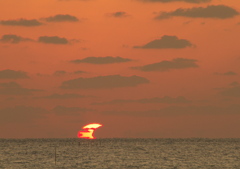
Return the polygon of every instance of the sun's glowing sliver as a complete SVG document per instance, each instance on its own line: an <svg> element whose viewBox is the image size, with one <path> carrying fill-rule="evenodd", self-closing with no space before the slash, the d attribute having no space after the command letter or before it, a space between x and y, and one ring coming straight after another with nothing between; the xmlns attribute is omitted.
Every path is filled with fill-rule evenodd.
<svg viewBox="0 0 240 169"><path fill-rule="evenodd" d="M93 135L94 130L93 129L89 129L86 131L79 131L78 136L80 138L92 139L96 139L95 138Z"/></svg>
<svg viewBox="0 0 240 169"><path fill-rule="evenodd" d="M88 129L93 128L91 129L96 129L102 126L102 125L97 123L93 123L91 124L86 125L82 128L84 129Z"/></svg>

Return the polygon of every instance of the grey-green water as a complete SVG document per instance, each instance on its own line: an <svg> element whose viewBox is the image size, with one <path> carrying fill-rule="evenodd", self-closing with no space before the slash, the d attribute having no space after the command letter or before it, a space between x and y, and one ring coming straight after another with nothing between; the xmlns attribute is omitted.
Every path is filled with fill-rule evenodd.
<svg viewBox="0 0 240 169"><path fill-rule="evenodd" d="M205 169L222 169L226 168L233 169L240 169L240 139L98 139L94 140L72 139L0 139L0 168L7 169L18 169L27 168L31 169L38 168L44 169L59 168L63 169L78 168L82 168L103 169L107 168L112 169L120 169L137 168L142 169L146 168L151 169L182 169L186 168L193 169L198 168ZM56 159L55 156L55 149L56 151Z"/></svg>

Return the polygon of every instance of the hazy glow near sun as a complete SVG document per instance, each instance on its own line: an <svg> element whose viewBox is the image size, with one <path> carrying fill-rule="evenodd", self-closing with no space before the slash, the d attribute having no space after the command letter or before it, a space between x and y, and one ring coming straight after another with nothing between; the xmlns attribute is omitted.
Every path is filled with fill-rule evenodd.
<svg viewBox="0 0 240 169"><path fill-rule="evenodd" d="M94 131L98 128L102 126L102 124L94 123L90 123L92 124L88 124L84 126L83 125L83 129L82 127L83 131L79 131L78 133L78 137L81 138L91 139L95 139L95 137L93 135Z"/></svg>

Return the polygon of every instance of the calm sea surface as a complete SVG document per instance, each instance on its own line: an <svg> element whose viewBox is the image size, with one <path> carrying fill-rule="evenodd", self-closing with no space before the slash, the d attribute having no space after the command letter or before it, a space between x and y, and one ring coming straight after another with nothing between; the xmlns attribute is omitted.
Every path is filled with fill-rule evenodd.
<svg viewBox="0 0 240 169"><path fill-rule="evenodd" d="M139 168L140 169L185 169L183 168L194 169L198 168L201 169L222 169L226 168L233 169L240 169L240 139L99 139L93 140L71 139L0 139L0 168L7 169L32 169L36 168L45 169L57 168L62 169L78 168L105 169L126 169L130 168L135 169Z"/></svg>

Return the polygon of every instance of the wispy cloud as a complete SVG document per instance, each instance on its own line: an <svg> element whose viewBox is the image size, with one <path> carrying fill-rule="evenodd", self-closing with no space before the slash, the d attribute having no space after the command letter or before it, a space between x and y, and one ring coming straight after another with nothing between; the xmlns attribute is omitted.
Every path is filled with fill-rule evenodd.
<svg viewBox="0 0 240 169"><path fill-rule="evenodd" d="M20 36L12 34L6 34L2 36L0 40L0 42L7 43L11 43L15 44L26 41L34 41L32 39L28 38L24 38Z"/></svg>
<svg viewBox="0 0 240 169"><path fill-rule="evenodd" d="M43 19L46 20L48 22L76 22L80 20L76 17L68 14L63 15L65 14L57 14L59 15L51 16Z"/></svg>
<svg viewBox="0 0 240 169"><path fill-rule="evenodd" d="M1 70L0 73L0 79L16 79L29 78L29 77L26 72L22 71L18 71L7 69L5 70Z"/></svg>
<svg viewBox="0 0 240 169"><path fill-rule="evenodd" d="M173 116L190 115L195 115L193 116L202 115L215 115L234 114L239 114L240 110L240 106L239 104L237 105L232 105L224 107L220 106L170 106L165 108L153 110L141 111L106 111L102 112L103 114L110 115L121 115L138 116L150 117L169 116Z"/></svg>
<svg viewBox="0 0 240 169"><path fill-rule="evenodd" d="M196 64L197 60L191 59L180 58L176 58L171 61L166 61L166 60L156 63L146 65L137 67L132 67L132 69L139 69L139 70L148 72L149 71L162 71L160 72L168 71L174 69L178 69L195 68L199 66Z"/></svg>
<svg viewBox="0 0 240 169"><path fill-rule="evenodd" d="M132 61L131 59L119 57L105 56L107 57L88 57L83 59L73 60L69 62L76 63L84 63L99 64L107 64L116 63L127 62Z"/></svg>
<svg viewBox="0 0 240 169"><path fill-rule="evenodd" d="M151 49L161 49L174 48L178 49L179 48L184 48L193 46L193 44L189 41L185 39L178 39L178 37L177 36L173 36L165 35L160 38L162 39L156 39L142 46L134 46L134 48Z"/></svg>
<svg viewBox="0 0 240 169"><path fill-rule="evenodd" d="M229 72L221 73L214 73L217 75L232 76L237 75L237 73L232 71L227 71Z"/></svg>
<svg viewBox="0 0 240 169"><path fill-rule="evenodd" d="M37 97L37 98L50 99L72 99L83 98L90 97L88 96L82 95L73 93L69 93L61 94L54 93L54 94L46 96L41 97Z"/></svg>
<svg viewBox="0 0 240 169"><path fill-rule="evenodd" d="M68 44L69 42L66 38L62 38L57 36L42 36L38 38L38 42L49 44Z"/></svg>
<svg viewBox="0 0 240 169"><path fill-rule="evenodd" d="M44 24L35 19L28 20L26 19L19 19L17 20L4 20L0 21L0 24L6 26L22 26L31 27L43 25Z"/></svg>
<svg viewBox="0 0 240 169"><path fill-rule="evenodd" d="M232 87L221 89L220 93L222 96L235 97L240 97L240 85L238 83L234 83L232 86Z"/></svg>
<svg viewBox="0 0 240 169"><path fill-rule="evenodd" d="M32 92L36 92L43 91L38 89L33 89L23 88L22 86L15 82L10 82L6 83L0 83L0 95L31 95L34 93Z"/></svg>
<svg viewBox="0 0 240 169"><path fill-rule="evenodd" d="M157 97L151 98L147 98L135 100L127 100L121 99L113 100L108 102L104 102L92 103L92 105L105 105L118 104L135 103L140 103L144 104L151 103L158 103L175 104L184 103L188 103L191 101L182 96L176 97L177 98L171 97L166 96L161 98Z"/></svg>
<svg viewBox="0 0 240 169"><path fill-rule="evenodd" d="M174 11L168 12L161 12L160 15L156 16L155 19L164 19L176 16L188 17L195 18L213 18L224 19L231 18L235 16L239 15L239 12L233 8L223 5L209 5L211 6L203 7L198 7L188 8L186 9L180 8Z"/></svg>
<svg viewBox="0 0 240 169"><path fill-rule="evenodd" d="M87 73L85 71L77 70L79 71L74 71L73 74L78 74Z"/></svg>
<svg viewBox="0 0 240 169"><path fill-rule="evenodd" d="M58 70L60 71L55 71L53 75L56 76L60 76L68 74L67 73L67 72L63 70Z"/></svg>
<svg viewBox="0 0 240 169"><path fill-rule="evenodd" d="M134 76L126 77L118 75L110 75L108 76L101 76L89 78L79 78L71 80L65 81L62 83L61 88L66 89L100 89L109 88L128 87L133 87L137 86L141 84L149 83L149 80L143 77L137 76L136 75Z"/></svg>
<svg viewBox="0 0 240 169"><path fill-rule="evenodd" d="M230 82L230 86L236 86L240 85L237 81L235 81L231 83Z"/></svg>
<svg viewBox="0 0 240 169"><path fill-rule="evenodd" d="M108 16L119 18L130 16L125 12L121 11L117 11L119 12L109 13Z"/></svg>

